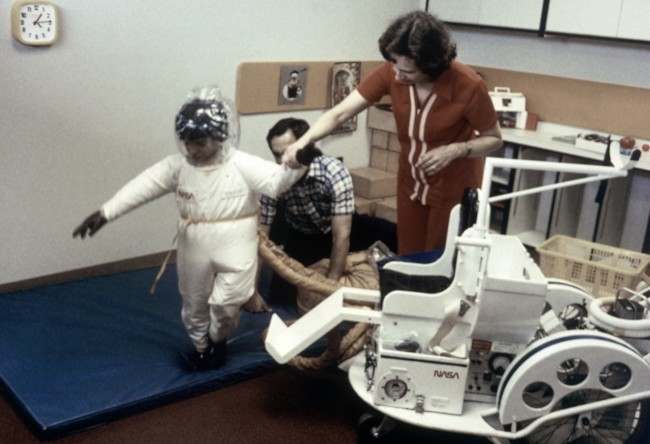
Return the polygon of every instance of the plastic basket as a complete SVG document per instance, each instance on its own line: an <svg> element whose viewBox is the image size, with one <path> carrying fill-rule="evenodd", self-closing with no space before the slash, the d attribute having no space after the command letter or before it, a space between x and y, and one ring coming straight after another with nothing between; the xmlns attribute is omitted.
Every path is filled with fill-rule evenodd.
<svg viewBox="0 0 650 444"><path fill-rule="evenodd" d="M624 287L634 289L642 279L650 283L649 274L650 255L591 242L561 235L554 235L536 248L539 258L540 268L547 278L553 277L567 280L575 283L583 287L595 297L614 296L619 289Z"/></svg>

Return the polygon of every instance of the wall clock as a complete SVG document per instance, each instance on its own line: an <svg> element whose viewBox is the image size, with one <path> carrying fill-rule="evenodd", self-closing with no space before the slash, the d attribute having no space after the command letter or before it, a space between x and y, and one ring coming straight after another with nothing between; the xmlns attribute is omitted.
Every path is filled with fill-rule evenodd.
<svg viewBox="0 0 650 444"><path fill-rule="evenodd" d="M23 44L33 46L43 46L53 44L57 39L59 32L59 19L57 7L51 2L44 0L20 0L13 3L11 16L12 24L12 32L15 39Z"/></svg>

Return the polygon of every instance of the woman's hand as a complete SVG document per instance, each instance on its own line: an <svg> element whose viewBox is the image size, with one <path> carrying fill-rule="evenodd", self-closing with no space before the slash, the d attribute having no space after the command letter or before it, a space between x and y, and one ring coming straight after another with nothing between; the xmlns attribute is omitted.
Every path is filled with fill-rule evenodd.
<svg viewBox="0 0 650 444"><path fill-rule="evenodd" d="M415 167L421 169L428 176L434 175L446 167L454 160L461 157L465 157L468 153L467 143L463 142L441 146L433 149L420 156L419 160L416 162Z"/></svg>

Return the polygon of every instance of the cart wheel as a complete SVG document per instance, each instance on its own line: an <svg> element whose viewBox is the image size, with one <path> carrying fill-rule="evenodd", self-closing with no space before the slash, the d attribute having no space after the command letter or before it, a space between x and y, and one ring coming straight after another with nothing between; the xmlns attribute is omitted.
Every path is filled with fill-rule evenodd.
<svg viewBox="0 0 650 444"><path fill-rule="evenodd" d="M396 422L386 416L369 413L364 413L358 420L357 430L358 444L378 444L386 441L383 439L395 428Z"/></svg>
<svg viewBox="0 0 650 444"><path fill-rule="evenodd" d="M512 444L639 444L647 443L647 437L650 432L650 401L642 401L629 403L600 410L596 410L580 415L576 415L552 421L541 426L522 440L512 441ZM577 393L566 398L560 403L560 408L566 408L609 397L606 393L588 391L581 393ZM526 427L527 423L521 423L518 428Z"/></svg>

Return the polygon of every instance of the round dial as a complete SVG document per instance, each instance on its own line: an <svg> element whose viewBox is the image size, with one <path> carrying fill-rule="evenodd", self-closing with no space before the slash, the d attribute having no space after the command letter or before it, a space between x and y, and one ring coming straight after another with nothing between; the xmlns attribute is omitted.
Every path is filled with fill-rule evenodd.
<svg viewBox="0 0 650 444"><path fill-rule="evenodd" d="M386 382L384 386L384 390L387 396L394 401L400 399L406 395L408 388L406 382L396 377Z"/></svg>
<svg viewBox="0 0 650 444"><path fill-rule="evenodd" d="M512 361L512 355L497 353L492 356L489 361L489 367L492 372L499 376L503 375L506 369Z"/></svg>
<svg viewBox="0 0 650 444"><path fill-rule="evenodd" d="M50 45L56 40L58 32L58 16L56 6L46 1L40 0L35 0L31 1L20 1L14 4L12 11L13 31L14 37L23 44L36 46L45 45Z"/></svg>

